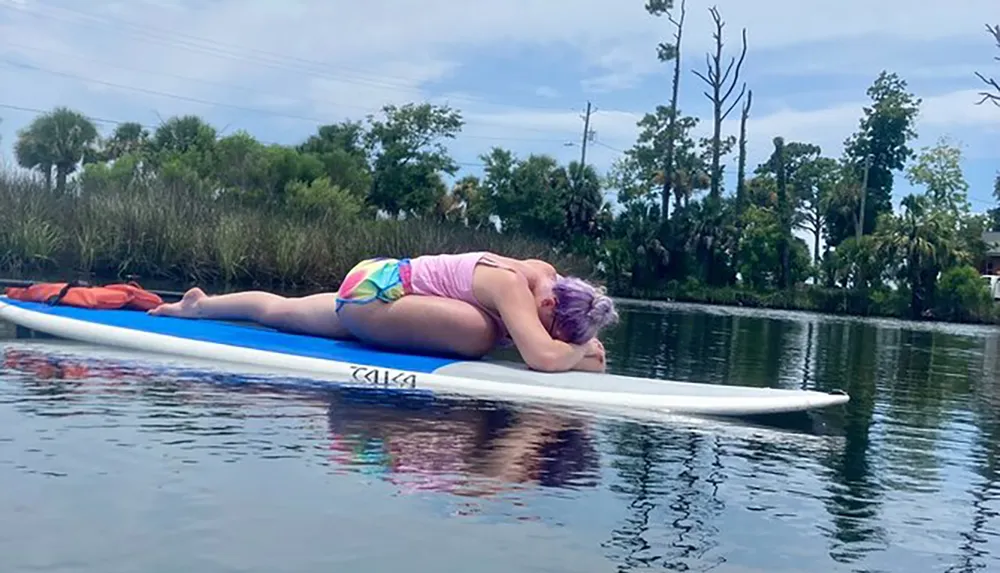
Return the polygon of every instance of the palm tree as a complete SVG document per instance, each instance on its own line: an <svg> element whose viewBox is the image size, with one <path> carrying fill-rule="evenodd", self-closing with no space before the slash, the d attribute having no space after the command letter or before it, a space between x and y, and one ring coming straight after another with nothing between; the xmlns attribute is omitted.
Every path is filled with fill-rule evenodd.
<svg viewBox="0 0 1000 573"><path fill-rule="evenodd" d="M24 167L38 169L46 176L46 181L51 182L51 168L56 167L56 191L64 192L67 178L88 155L94 152L93 147L98 139L98 132L93 123L80 113L64 107L60 107L38 117L27 128L18 132L18 141L15 147L18 163Z"/></svg>
<svg viewBox="0 0 1000 573"><path fill-rule="evenodd" d="M919 317L932 302L937 276L941 270L953 263L967 261L969 255L957 245L953 221L941 210L932 208L930 199L924 195L909 195L900 202L905 210L901 215L887 219L883 228L877 235L876 242L879 250L888 256L887 260L899 261L898 278L908 284L911 290L911 312Z"/></svg>
<svg viewBox="0 0 1000 573"><path fill-rule="evenodd" d="M104 141L101 157L104 161L113 161L126 154L139 152L147 146L150 136L149 132L140 124L135 122L126 122L118 125L112 135Z"/></svg>
<svg viewBox="0 0 1000 573"><path fill-rule="evenodd" d="M44 143L31 130L25 130L18 133L18 137L14 147L15 156L19 165L24 168L36 170L43 174L46 191L51 190L52 182L52 154L44 147Z"/></svg>

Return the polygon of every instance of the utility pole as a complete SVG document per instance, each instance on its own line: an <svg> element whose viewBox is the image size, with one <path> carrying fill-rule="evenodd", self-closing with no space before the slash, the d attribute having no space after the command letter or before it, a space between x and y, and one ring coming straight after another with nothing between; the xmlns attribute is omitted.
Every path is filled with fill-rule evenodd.
<svg viewBox="0 0 1000 573"><path fill-rule="evenodd" d="M590 118L593 112L590 100L589 102L588 100L585 114L582 116L584 120L584 126L582 142L581 158L580 163L583 168L586 164L586 154L588 141L593 139L594 133L589 127Z"/></svg>

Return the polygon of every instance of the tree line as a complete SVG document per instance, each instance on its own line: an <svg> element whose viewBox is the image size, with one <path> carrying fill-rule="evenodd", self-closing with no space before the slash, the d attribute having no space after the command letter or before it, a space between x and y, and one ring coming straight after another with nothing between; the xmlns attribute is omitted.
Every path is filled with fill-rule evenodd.
<svg viewBox="0 0 1000 573"><path fill-rule="evenodd" d="M681 73L686 1L647 0L646 9L652 17L667 17L672 37L656 46L657 57L672 71L671 99L639 120L640 134L605 174L573 160L564 165L544 153L523 157L497 146L482 155L483 175L463 175L445 145L460 134L465 122L459 109L423 103L389 106L363 120L324 125L296 145L265 144L243 130L224 137L197 115L176 116L151 130L135 122L122 123L105 136L82 113L63 107L41 115L19 132L14 147L18 165L41 174L41 183L55 198L115 194L124 198L154 186L206 204L349 224L362 220L413 225L446 233L467 232L501 241L515 238L546 246L550 256L578 257L618 295L845 312L965 320L994 320L996 312L978 272L986 252L983 232L1000 229L1000 207L978 215L970 209L960 146L946 138L920 150L912 147L921 102L898 74L883 70L871 83L856 129L833 154L808 141L790 141L772 133L772 154L757 166L747 166L747 122L752 113L753 91L741 78L748 51L746 29L741 30L739 52L725 55L726 26L718 9L712 8L714 48L707 54L705 67L686 79ZM683 113L678 97L681 81L700 82L712 107L710 136L698 139L692 134L702 120ZM894 175L901 174L920 191L905 198L898 213L891 208ZM1000 103L1000 86L980 74L987 87L982 102ZM735 155L735 189L725 190L725 163ZM740 120L738 134L724 134L724 123L735 112ZM617 193L616 207L604 199L605 190ZM1000 28L987 28L1000 49ZM811 239L804 242L794 231L803 230ZM1000 202L1000 174L994 192Z"/></svg>

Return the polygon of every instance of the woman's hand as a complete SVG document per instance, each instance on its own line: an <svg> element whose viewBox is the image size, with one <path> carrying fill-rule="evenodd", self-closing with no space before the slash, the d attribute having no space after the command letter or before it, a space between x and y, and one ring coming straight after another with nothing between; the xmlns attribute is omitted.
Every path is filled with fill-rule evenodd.
<svg viewBox="0 0 1000 573"><path fill-rule="evenodd" d="M577 370L602 373L606 371L606 352L602 343L596 337L585 343L586 353L582 359L572 369Z"/></svg>
<svg viewBox="0 0 1000 573"><path fill-rule="evenodd" d="M596 337L587 342L587 351L585 356L592 357L599 357L603 361L606 355L606 352L602 342Z"/></svg>

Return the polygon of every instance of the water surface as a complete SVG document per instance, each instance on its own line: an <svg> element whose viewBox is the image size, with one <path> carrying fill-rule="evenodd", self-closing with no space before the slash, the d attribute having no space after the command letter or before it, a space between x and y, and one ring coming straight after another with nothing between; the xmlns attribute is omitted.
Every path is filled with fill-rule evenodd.
<svg viewBox="0 0 1000 573"><path fill-rule="evenodd" d="M97 350L59 341L16 338L10 325L0 325L0 550L5 571L109 573L123 571L434 571L626 571L652 568L681 571L970 571L1000 568L996 521L1000 330L959 325L931 325L673 305L639 305L624 312L622 324L606 339L612 372L723 384L848 390L853 399L847 406L809 415L740 423L682 417L643 422L513 404L462 400L388 399L360 391L291 390L236 374Z"/></svg>

